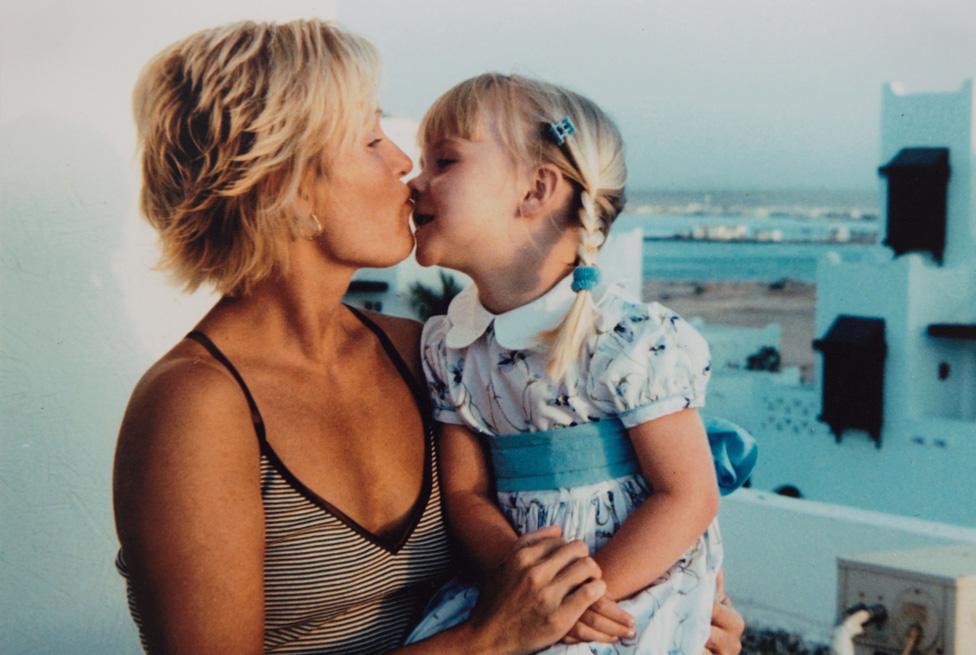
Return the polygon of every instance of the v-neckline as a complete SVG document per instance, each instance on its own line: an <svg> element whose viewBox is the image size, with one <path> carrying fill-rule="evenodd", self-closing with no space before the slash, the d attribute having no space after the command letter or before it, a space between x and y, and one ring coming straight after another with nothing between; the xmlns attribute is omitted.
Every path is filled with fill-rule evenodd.
<svg viewBox="0 0 976 655"><path fill-rule="evenodd" d="M243 377L232 363L205 333L195 330L186 336L201 344L221 363L230 371L244 393L252 414L261 452L286 482L310 502L323 510L369 542L395 555L402 549L415 531L426 510L432 491L432 458L433 424L425 393L386 333L373 321L360 311L348 305L344 305L354 316L373 332L410 391L421 415L424 431L424 467L420 492L410 512L410 516L400 530L390 535L378 534L371 531L303 483L288 467L278 455L267 438L265 425L257 405Z"/></svg>

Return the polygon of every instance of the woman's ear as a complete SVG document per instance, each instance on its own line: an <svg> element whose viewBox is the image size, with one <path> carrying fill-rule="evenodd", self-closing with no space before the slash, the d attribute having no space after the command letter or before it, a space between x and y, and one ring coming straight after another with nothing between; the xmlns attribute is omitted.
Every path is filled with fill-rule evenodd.
<svg viewBox="0 0 976 655"><path fill-rule="evenodd" d="M535 168L528 180L528 187L518 208L519 215L526 218L531 218L542 215L546 216L563 207L572 193L572 186L557 167L551 164L544 164Z"/></svg>

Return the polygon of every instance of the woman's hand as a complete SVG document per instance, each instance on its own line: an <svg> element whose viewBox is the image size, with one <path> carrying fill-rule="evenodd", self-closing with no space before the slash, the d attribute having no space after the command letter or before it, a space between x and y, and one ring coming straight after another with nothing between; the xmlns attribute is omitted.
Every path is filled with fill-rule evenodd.
<svg viewBox="0 0 976 655"><path fill-rule="evenodd" d="M635 623L633 617L607 596L603 596L588 608L566 636L562 639L562 643L570 644L591 641L610 643L614 642L621 638L634 636L634 629Z"/></svg>
<svg viewBox="0 0 976 655"><path fill-rule="evenodd" d="M471 617L470 626L488 652L497 653L530 653L554 643L567 634L587 609L604 595L607 586L600 580L601 572L593 559L589 557L586 545L579 541L567 542L561 538L559 528L554 526L524 535L518 539L512 553L482 590L478 604Z"/></svg>
<svg viewBox="0 0 976 655"><path fill-rule="evenodd" d="M709 639L706 645L706 650L709 655L738 655L742 648L741 640L745 627L744 619L732 606L730 598L724 592L724 571L719 571L716 586L716 599L713 605L712 623Z"/></svg>

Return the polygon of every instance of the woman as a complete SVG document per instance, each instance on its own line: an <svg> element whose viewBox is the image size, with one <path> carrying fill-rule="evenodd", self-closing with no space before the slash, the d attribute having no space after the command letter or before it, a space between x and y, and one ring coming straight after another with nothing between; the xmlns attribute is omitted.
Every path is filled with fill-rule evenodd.
<svg viewBox="0 0 976 655"><path fill-rule="evenodd" d="M441 513L436 452L418 359L418 323L352 310L340 302L355 269L393 265L410 254L409 193L402 181L412 163L381 131L375 100L379 61L370 43L320 21L298 21L281 25L245 23L200 32L162 51L144 70L133 94L143 167L142 209L162 238L164 264L190 289L210 283L224 295L189 335L148 370L133 392L120 432L115 469L115 506L120 543L118 567L128 581L130 606L147 650L166 653L379 652L397 648L433 589L450 570L449 549ZM398 653L529 653L562 637L603 590L598 568L580 543L566 543L554 531L541 531L519 540L471 621ZM737 652L742 622L733 610L716 610L715 652ZM625 634L624 618L606 628L609 637Z"/></svg>

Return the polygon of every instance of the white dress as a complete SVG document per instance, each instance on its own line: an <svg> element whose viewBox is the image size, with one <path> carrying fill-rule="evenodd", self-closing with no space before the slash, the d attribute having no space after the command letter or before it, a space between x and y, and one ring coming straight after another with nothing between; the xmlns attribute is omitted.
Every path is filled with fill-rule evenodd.
<svg viewBox="0 0 976 655"><path fill-rule="evenodd" d="M473 285L454 298L446 316L434 317L425 325L422 338L423 363L437 421L462 425L499 442L533 433L557 431L609 419L631 427L688 407L702 407L710 371L709 349L701 335L678 315L658 303L644 303L629 297L621 287L603 284L591 291L597 313L597 335L563 382L555 385L544 374L547 359L536 335L559 324L575 298L569 276L538 300L500 315L492 315L480 303ZM611 644L593 643L551 646L545 653L638 653L654 655L701 655L709 633L716 576L722 561L721 538L715 521L696 542L658 581L620 603L637 620L637 636ZM520 534L558 523L565 538L584 540L594 554L649 493L647 482L638 474L629 473L620 477L539 490L520 488L496 493L500 509ZM477 597L477 590L455 582L440 590L407 643L418 641L465 620Z"/></svg>

